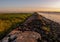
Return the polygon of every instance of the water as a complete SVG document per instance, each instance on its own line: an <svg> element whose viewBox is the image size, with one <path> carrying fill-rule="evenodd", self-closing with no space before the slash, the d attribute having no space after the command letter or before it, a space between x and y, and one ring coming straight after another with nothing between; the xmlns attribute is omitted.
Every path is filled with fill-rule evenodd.
<svg viewBox="0 0 60 42"><path fill-rule="evenodd" d="M51 14L47 13L37 13L45 17L46 18L47 18L54 21L59 23L60 25L60 14L56 13L49 13Z"/></svg>

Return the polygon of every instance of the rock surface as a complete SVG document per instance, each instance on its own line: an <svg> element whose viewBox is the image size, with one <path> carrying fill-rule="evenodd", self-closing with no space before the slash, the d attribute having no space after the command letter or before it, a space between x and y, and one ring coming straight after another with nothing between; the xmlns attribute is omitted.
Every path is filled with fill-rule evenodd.
<svg viewBox="0 0 60 42"><path fill-rule="evenodd" d="M11 42L37 42L37 40L39 38L41 39L41 35L39 33L35 32L34 31L32 32L32 31L25 31L25 32L22 32L17 30L14 30L9 34L10 35L10 37L7 36L4 39L2 39L2 42L8 42L8 40L9 38L12 39ZM15 37L16 37L16 38ZM14 38L15 38L15 39Z"/></svg>
<svg viewBox="0 0 60 42"><path fill-rule="evenodd" d="M60 27L57 26L60 26L59 24L55 22L45 18L45 17L42 16L36 13L34 13L31 17L27 19L24 23L20 24L20 26L15 29L8 34L7 36L2 39L2 42L59 42L60 38L59 40L58 36L59 38L58 34L59 36L58 31L60 33L57 29L58 28L60 28Z"/></svg>

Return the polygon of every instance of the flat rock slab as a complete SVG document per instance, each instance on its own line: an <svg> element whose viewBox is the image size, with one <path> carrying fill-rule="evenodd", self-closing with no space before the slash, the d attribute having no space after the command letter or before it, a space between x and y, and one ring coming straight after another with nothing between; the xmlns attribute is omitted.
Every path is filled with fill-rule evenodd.
<svg viewBox="0 0 60 42"><path fill-rule="evenodd" d="M12 36L10 38L12 39L15 35L17 38L16 39L11 42L37 42L37 39L40 38L41 40L41 37L39 33L32 31L27 31L23 32L15 30L14 30L10 33L8 34ZM8 42L8 39L6 39L10 37L6 37L1 41L6 42Z"/></svg>
<svg viewBox="0 0 60 42"><path fill-rule="evenodd" d="M30 31L26 31L18 35L18 38L15 40L18 42L36 42L36 39L41 38L40 34L39 34L35 32Z"/></svg>

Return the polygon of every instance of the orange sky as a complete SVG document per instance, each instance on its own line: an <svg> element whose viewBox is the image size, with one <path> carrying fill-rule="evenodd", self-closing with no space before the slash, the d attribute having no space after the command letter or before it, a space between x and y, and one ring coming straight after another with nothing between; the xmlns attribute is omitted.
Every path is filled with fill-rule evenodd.
<svg viewBox="0 0 60 42"><path fill-rule="evenodd" d="M0 12L25 12L38 11L56 11L60 12L60 0L0 0Z"/></svg>
<svg viewBox="0 0 60 42"><path fill-rule="evenodd" d="M0 12L27 12L38 11L53 11L60 12L60 9L58 8L7 8L5 9L0 9Z"/></svg>

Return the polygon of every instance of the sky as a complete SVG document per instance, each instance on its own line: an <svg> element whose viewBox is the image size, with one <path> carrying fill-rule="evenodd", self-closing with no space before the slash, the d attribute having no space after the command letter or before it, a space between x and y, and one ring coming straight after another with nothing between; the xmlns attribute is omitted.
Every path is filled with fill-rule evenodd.
<svg viewBox="0 0 60 42"><path fill-rule="evenodd" d="M60 0L0 0L0 12L22 12L35 11L60 11Z"/></svg>

